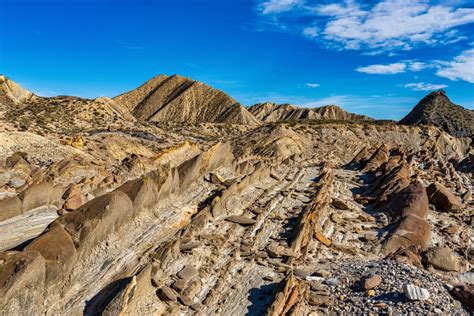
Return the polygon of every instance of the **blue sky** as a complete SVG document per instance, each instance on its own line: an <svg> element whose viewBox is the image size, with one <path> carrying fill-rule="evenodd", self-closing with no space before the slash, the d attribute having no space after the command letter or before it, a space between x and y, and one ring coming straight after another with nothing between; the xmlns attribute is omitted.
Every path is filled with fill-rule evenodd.
<svg viewBox="0 0 474 316"><path fill-rule="evenodd" d="M412 0L358 1L267 0L263 1L232 0L155 0L0 0L0 72L40 95L68 94L85 97L114 96L134 88L155 75L176 73L199 80L225 91L244 105L267 101L308 106L338 104L347 110L380 118L400 119L425 95L436 88L445 88L453 102L474 109L474 1L458 0L434 1Z"/></svg>

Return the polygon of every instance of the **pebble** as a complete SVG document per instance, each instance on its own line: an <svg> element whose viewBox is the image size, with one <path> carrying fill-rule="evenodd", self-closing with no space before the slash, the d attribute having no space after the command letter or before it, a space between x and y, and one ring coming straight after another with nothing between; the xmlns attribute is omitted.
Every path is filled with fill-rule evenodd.
<svg viewBox="0 0 474 316"><path fill-rule="evenodd" d="M405 284L403 288L406 297L411 300L415 301L422 301L426 300L430 298L430 294L428 290L424 288L418 287L412 284Z"/></svg>
<svg viewBox="0 0 474 316"><path fill-rule="evenodd" d="M363 287L365 290L369 290L374 288L380 285L382 279L380 275L372 275L371 277L367 278L363 281Z"/></svg>
<svg viewBox="0 0 474 316"><path fill-rule="evenodd" d="M339 283L339 279L337 278L329 278L325 280L324 283L324 284L329 285L338 285Z"/></svg>

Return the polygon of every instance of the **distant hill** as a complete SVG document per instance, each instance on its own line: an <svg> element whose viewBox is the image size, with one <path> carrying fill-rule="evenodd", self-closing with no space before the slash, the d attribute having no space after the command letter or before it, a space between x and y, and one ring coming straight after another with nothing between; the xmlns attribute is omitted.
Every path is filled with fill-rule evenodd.
<svg viewBox="0 0 474 316"><path fill-rule="evenodd" d="M371 118L363 115L359 115L348 112L335 105L330 105L317 108L303 108L288 104L278 104L267 102L254 105L249 108L249 111L257 118L265 122L291 121L300 120L337 120L352 121L371 120Z"/></svg>
<svg viewBox="0 0 474 316"><path fill-rule="evenodd" d="M126 106L137 119L142 121L163 122L167 121L193 123L202 123L206 122L217 123L243 124L256 126L260 123L249 111L235 100L223 92L213 88L203 83L196 81L177 75L170 76L160 75L149 80L141 86L129 92L120 95L114 98L116 102Z"/></svg>
<svg viewBox="0 0 474 316"><path fill-rule="evenodd" d="M415 106L409 114L399 121L399 124L412 125L432 125L437 126L452 135L460 137L474 137L474 111L466 109L459 105L452 103L446 94L446 92L442 90L438 90L427 95Z"/></svg>

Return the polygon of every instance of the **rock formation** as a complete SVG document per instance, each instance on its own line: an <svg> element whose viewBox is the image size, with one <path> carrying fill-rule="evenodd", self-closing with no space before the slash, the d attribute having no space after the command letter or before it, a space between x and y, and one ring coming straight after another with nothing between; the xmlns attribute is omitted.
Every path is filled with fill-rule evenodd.
<svg viewBox="0 0 474 316"><path fill-rule="evenodd" d="M412 126L335 118L328 109L315 113L330 120L315 125L299 116L282 116L268 112L264 117L278 117L278 121L258 119L222 93L186 78L157 76L139 88L113 99L101 98L92 100L65 96L46 98L33 95L3 77L0 99L0 195L0 315L74 314L133 315L200 314L242 315L407 313L468 315L472 296L472 194L473 178L471 138L453 136L435 126ZM178 121L169 120L175 113Z"/></svg>

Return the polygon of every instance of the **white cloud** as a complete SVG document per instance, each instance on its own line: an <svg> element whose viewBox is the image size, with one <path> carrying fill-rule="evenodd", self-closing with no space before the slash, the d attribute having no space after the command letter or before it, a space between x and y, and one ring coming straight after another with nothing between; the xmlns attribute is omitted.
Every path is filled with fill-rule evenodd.
<svg viewBox="0 0 474 316"><path fill-rule="evenodd" d="M387 65L380 64L372 65L364 67L360 67L356 68L356 71L369 74L395 74L405 72L407 65L404 63L394 63L390 64L385 64Z"/></svg>
<svg viewBox="0 0 474 316"><path fill-rule="evenodd" d="M409 64L409 69L414 72L420 71L426 68L431 67L425 63L421 62L418 62L416 61Z"/></svg>
<svg viewBox="0 0 474 316"><path fill-rule="evenodd" d="M316 27L308 27L303 30L303 35L304 35L308 37L315 37L319 35L319 29Z"/></svg>
<svg viewBox="0 0 474 316"><path fill-rule="evenodd" d="M345 7L335 11L336 15L328 20L323 31L325 40L337 43L348 49L374 48L410 50L414 46L421 44L432 45L442 41L451 40L446 37L457 37L457 32L448 32L454 27L474 22L474 9L468 8L454 8L440 5L430 6L426 0L387 0L379 3L368 10L360 10L356 4L347 1ZM321 6L318 10L324 12L326 6Z"/></svg>
<svg viewBox="0 0 474 316"><path fill-rule="evenodd" d="M447 85L441 84L432 84L421 82L417 83L413 83L405 84L404 87L407 88L411 89L415 91L430 91L442 89L448 87Z"/></svg>
<svg viewBox="0 0 474 316"><path fill-rule="evenodd" d="M307 86L311 88L315 88L320 86L320 84L314 83L306 83Z"/></svg>
<svg viewBox="0 0 474 316"><path fill-rule="evenodd" d="M449 62L441 62L440 69L436 73L438 76L447 78L451 80L463 80L474 84L474 49L470 49L463 52L459 55L455 57L453 61Z"/></svg>
<svg viewBox="0 0 474 316"><path fill-rule="evenodd" d="M467 3L463 1L442 2L444 1L431 2L427 0L391 0L377 1L347 0L342 1L330 0L322 5L314 5L311 1L303 0L268 0L260 4L260 10L265 15L287 13L293 20L305 21L301 27L303 35L317 40L329 46L353 50L367 49L372 50L408 50L421 45L428 45L449 44L468 39L455 28L474 22L474 7L460 7Z"/></svg>
<svg viewBox="0 0 474 316"><path fill-rule="evenodd" d="M263 14L279 13L283 12L288 11L301 4L305 1L301 0L268 0L270 1L263 2L261 5L261 10Z"/></svg>

